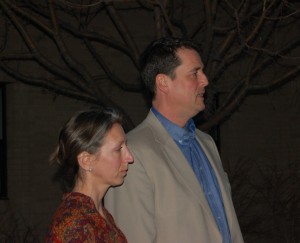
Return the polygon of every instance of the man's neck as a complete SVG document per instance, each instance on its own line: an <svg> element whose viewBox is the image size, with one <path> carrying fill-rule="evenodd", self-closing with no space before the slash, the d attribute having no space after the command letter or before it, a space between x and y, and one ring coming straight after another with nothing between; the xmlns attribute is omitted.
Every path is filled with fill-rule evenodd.
<svg viewBox="0 0 300 243"><path fill-rule="evenodd" d="M184 127L188 121L188 120L190 120L185 117L181 117L175 113L172 109L168 109L161 106L156 106L154 103L153 106L159 113L172 122L180 127Z"/></svg>

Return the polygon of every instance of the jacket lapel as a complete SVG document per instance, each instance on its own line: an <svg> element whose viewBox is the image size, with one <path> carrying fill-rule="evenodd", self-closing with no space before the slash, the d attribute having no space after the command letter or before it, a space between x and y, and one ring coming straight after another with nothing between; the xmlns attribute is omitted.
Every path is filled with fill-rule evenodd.
<svg viewBox="0 0 300 243"><path fill-rule="evenodd" d="M192 196L194 200L200 203L205 212L209 214L210 218L214 219L206 199L203 191L191 167L186 159L180 149L172 138L158 120L152 112L150 111L147 118L148 126L153 128L153 132L156 137L156 142L160 144L159 147L164 154L167 159L165 162L168 164L173 171L175 176L180 182L181 184L185 186Z"/></svg>
<svg viewBox="0 0 300 243"><path fill-rule="evenodd" d="M199 137L201 136L198 132L197 136L197 140L201 146L209 161L215 173L218 182L222 197L224 205L224 207L227 218L229 228L231 228L232 222L232 218L229 212L232 212L231 199L227 196L232 194L231 193L230 191L230 187L229 183L227 187L224 183L228 182L228 178L223 178L228 176L223 172L223 167L220 159L218 155L218 151L215 152L217 153L211 153L212 149L216 149L215 145L213 143L209 148L208 146L212 141L207 140L205 144L203 143L203 139L207 139L203 136L200 141ZM215 162L219 160L219 165Z"/></svg>

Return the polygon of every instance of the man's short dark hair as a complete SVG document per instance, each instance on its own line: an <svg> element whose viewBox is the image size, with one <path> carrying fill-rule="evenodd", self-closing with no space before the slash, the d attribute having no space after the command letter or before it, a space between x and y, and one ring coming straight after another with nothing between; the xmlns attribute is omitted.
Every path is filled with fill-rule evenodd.
<svg viewBox="0 0 300 243"><path fill-rule="evenodd" d="M171 77L171 78L175 78L174 73L175 68L181 64L181 60L179 58L176 51L180 48L194 49L200 54L199 47L195 43L188 39L177 38L169 37L165 37L154 41L149 44L141 55L140 60L140 72L141 78L152 100L156 94L156 88L155 79L158 74L165 74Z"/></svg>

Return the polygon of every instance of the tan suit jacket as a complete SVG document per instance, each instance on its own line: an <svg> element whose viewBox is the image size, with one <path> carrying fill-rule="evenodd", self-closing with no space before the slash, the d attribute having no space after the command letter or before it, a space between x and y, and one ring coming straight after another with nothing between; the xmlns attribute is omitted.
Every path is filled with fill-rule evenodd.
<svg viewBox="0 0 300 243"><path fill-rule="evenodd" d="M222 243L221 235L201 187L192 169L179 148L152 112L150 111L146 119L127 135L128 145L134 157L134 162L129 168L128 174L122 186L110 189L105 197L105 206L112 214L117 224L124 233L130 243L191 243L195 242L208 243ZM218 151L213 140L209 135L197 130L197 138L208 158L214 170L219 183L233 243L244 243L231 198L231 191L227 176L223 169Z"/></svg>

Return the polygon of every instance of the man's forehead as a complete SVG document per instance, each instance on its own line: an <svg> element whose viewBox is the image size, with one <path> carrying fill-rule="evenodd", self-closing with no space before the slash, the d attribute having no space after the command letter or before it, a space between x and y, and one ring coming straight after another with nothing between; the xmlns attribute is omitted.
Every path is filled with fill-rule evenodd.
<svg viewBox="0 0 300 243"><path fill-rule="evenodd" d="M195 64L198 68L203 68L204 64L203 63L200 55L195 49L181 48L182 49L178 49L177 52L178 57L181 63L181 65L183 61ZM190 53L192 53L194 54L190 56ZM189 55L188 57L186 56Z"/></svg>

